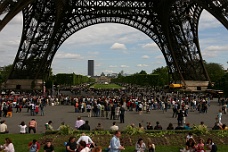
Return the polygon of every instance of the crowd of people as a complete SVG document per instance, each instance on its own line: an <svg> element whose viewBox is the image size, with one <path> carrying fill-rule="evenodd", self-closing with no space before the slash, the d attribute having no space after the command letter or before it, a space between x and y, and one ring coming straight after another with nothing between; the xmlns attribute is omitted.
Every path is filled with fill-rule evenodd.
<svg viewBox="0 0 228 152"><path fill-rule="evenodd" d="M163 92L156 92L149 89L144 89L128 88L124 90L90 90L86 89L80 90L88 95L69 96L65 95L51 96L25 94L17 95L0 95L0 117L2 118L13 117L13 114L19 113L26 109L27 114L33 116L38 115L45 116L45 106L50 105L50 106L57 105L73 105L75 113L85 113L89 117L102 117L106 119L113 120L113 125L108 128L112 131L119 131L114 135L113 142L115 143L121 134L120 129L116 122L125 123L125 115L126 111L136 111L140 116L144 113L149 113L153 110L159 110L164 113L169 110L172 110L172 116L170 117L176 118L178 124L175 128L172 122L167 127L161 126L159 121L157 121L154 127L150 122L147 122L147 126L144 128L140 122L138 128L145 130L191 130L192 128L187 119L189 112L207 113L211 105L212 96L209 94L186 94L172 93L168 94ZM228 99L226 98L218 98L218 104L222 107L218 112L216 117L215 124L211 129L218 130L228 130L226 124L222 122L223 115L227 113ZM37 133L37 121L33 118L27 123L23 121L18 125L20 134L31 133ZM89 122L84 120L79 116L75 123L75 129L82 130L92 130L90 127ZM136 145L136 150L141 152L146 147L149 149L155 149L155 145L152 143L146 145L141 138L140 138ZM6 120L1 119L0 124L0 133L9 133L7 126ZM51 120L44 124L46 130L53 131L52 120ZM99 121L98 124L93 130L103 130L105 129ZM77 142L76 145L81 145L81 149L86 149L88 143L86 141L86 145L82 142ZM199 126L207 127L202 121ZM59 130L63 126L65 126L64 122L60 125ZM110 142L110 149L111 151L113 146ZM121 145L117 145L121 148L118 150L124 149ZM50 147L50 141L46 146ZM15 109L16 113L13 113L13 109ZM132 124L133 128L134 124ZM70 143L70 139L68 143Z"/></svg>

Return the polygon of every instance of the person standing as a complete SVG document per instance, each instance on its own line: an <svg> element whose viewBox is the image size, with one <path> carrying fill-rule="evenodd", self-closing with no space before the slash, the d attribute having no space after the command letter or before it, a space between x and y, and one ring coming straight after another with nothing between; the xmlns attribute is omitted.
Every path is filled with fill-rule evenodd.
<svg viewBox="0 0 228 152"><path fill-rule="evenodd" d="M7 116L5 117L12 117L13 108L11 104L9 104L7 111Z"/></svg>
<svg viewBox="0 0 228 152"><path fill-rule="evenodd" d="M29 126L28 131L30 133L32 129L35 134L37 130L37 123L35 119L31 119L29 122L28 128Z"/></svg>
<svg viewBox="0 0 228 152"><path fill-rule="evenodd" d="M120 123L124 123L124 122L125 108L122 106L121 105L120 112Z"/></svg>
<svg viewBox="0 0 228 152"><path fill-rule="evenodd" d="M222 110L220 109L218 114L217 115L218 120L219 124L222 124L221 119L222 121Z"/></svg>
<svg viewBox="0 0 228 152"><path fill-rule="evenodd" d="M110 142L110 151L108 152L121 152L121 150L125 150L126 149L122 146L121 146L119 137L120 139L121 136L121 132L120 131L116 131Z"/></svg>

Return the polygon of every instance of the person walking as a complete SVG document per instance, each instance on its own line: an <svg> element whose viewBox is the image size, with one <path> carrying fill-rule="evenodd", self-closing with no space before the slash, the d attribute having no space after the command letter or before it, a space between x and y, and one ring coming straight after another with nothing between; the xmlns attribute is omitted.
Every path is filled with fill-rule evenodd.
<svg viewBox="0 0 228 152"><path fill-rule="evenodd" d="M122 146L121 146L119 137L120 139L121 136L121 132L120 131L116 131L110 142L110 151L108 152L121 152L121 150L125 150L126 149Z"/></svg>

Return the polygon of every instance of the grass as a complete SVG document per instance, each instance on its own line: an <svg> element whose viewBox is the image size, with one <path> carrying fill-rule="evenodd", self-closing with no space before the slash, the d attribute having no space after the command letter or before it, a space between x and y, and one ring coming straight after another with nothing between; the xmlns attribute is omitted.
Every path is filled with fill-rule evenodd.
<svg viewBox="0 0 228 152"><path fill-rule="evenodd" d="M116 84L95 84L93 85L89 88L100 89L118 89L122 88L122 87Z"/></svg>
<svg viewBox="0 0 228 152"><path fill-rule="evenodd" d="M43 134L1 134L0 137L0 144L2 144L4 143L4 139L8 137L8 138L12 139L15 149L16 152L24 152L28 151L28 143L34 139L38 139L36 140L41 141L46 138L45 137ZM175 146L157 145L156 146L156 152L178 152L180 148L183 148L184 146L185 145ZM55 152L65 152L65 148L63 144L64 140L63 142L65 136L59 136L61 137L57 137L57 138L59 141L57 145L54 145L55 149ZM218 152L227 152L228 150L228 146L226 145L218 145ZM125 150L122 152L133 152L134 150L134 146L127 146ZM41 151L43 151L43 146L42 144L40 152ZM105 147L103 147L103 149L107 148ZM102 151L105 152L104 150Z"/></svg>

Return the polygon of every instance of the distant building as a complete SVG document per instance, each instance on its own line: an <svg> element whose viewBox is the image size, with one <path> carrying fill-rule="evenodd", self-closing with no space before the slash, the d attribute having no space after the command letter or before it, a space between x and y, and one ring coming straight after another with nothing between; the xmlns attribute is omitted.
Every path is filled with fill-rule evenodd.
<svg viewBox="0 0 228 152"><path fill-rule="evenodd" d="M88 76L94 76L94 60L88 60Z"/></svg>

